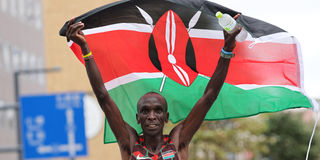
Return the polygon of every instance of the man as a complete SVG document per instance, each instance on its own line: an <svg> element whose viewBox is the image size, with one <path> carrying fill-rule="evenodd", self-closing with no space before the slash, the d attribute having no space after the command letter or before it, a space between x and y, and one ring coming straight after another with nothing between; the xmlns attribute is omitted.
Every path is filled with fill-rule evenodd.
<svg viewBox="0 0 320 160"><path fill-rule="evenodd" d="M123 118L117 106L109 95L105 87L99 71L97 67L83 33L81 30L84 26L82 22L74 23L74 19L69 22L66 36L81 47L89 80L100 105L116 138L120 149L122 158L123 160L146 159L163 159L184 160L188 159L188 147L191 140L196 131L198 130L206 115L216 99L218 95L226 77L232 52L236 44L235 39L236 35L240 32L241 28L237 28L235 32L230 34L224 31L225 42L217 67L206 88L203 95L198 101L188 115L185 120L181 122L171 131L169 135L163 135L163 130L164 124L168 122L169 114L167 111L167 103L164 97L157 93L152 92L148 93L141 97L137 105L137 123L141 124L143 135L139 136L135 130L123 120ZM238 18L239 14L233 18Z"/></svg>

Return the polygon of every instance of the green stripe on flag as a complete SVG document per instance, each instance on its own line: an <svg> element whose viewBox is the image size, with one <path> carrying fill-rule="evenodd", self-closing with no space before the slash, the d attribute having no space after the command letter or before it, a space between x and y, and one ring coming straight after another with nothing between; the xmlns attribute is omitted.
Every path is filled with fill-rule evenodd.
<svg viewBox="0 0 320 160"><path fill-rule="evenodd" d="M245 117L267 112L275 112L284 110L290 108L298 108L300 107L311 108L312 106L308 98L300 92L291 90L283 87L271 86L263 87L249 90L245 90L233 85L225 83L218 97L213 106L208 113L205 120L216 120ZM187 87L180 85L168 78L166 79L162 94L166 99L168 103L169 119L174 123L178 122L186 117L194 105L202 95L205 88L209 80L203 76L198 76L191 86ZM137 124L136 117L137 112L136 108L139 98L150 91L159 92L160 86L163 78L156 78L154 79L145 79L139 80L120 86L109 91L111 96L118 106L126 122L136 129L138 133L142 132L140 125ZM106 122L104 142L109 143L116 142L115 138L109 126L107 120Z"/></svg>

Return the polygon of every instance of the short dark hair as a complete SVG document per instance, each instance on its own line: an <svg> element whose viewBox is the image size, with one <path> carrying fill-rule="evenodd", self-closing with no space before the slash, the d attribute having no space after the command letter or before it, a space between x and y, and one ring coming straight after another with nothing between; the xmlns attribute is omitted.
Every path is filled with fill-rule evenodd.
<svg viewBox="0 0 320 160"><path fill-rule="evenodd" d="M139 107L141 104L144 97L150 95L157 95L163 98L164 102L164 111L167 112L167 107L168 109L167 105L168 107L166 99L160 94L156 92L151 92L153 91L149 92L143 95L139 100L137 104L137 111L139 114Z"/></svg>

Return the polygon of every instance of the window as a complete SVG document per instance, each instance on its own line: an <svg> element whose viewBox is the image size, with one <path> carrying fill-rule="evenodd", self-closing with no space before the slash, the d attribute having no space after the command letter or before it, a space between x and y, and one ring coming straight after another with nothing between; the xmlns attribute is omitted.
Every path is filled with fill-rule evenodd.
<svg viewBox="0 0 320 160"><path fill-rule="evenodd" d="M11 58L10 54L9 47L7 44L3 44L2 51L4 63L3 62L4 66L6 72L10 72L11 66Z"/></svg>
<svg viewBox="0 0 320 160"><path fill-rule="evenodd" d="M22 50L21 57L21 67L24 69L28 69L28 60L29 56L28 58L28 52L24 50L23 52Z"/></svg>
<svg viewBox="0 0 320 160"><path fill-rule="evenodd" d="M34 4L32 0L25 0L25 17L27 22L32 25L34 22Z"/></svg>
<svg viewBox="0 0 320 160"><path fill-rule="evenodd" d="M35 6L34 11L35 21L34 23L36 24L34 24L37 29L41 29L42 27L42 8L40 3L36 3Z"/></svg>
<svg viewBox="0 0 320 160"><path fill-rule="evenodd" d="M2 54L3 56L3 45L0 40L0 70L3 71L4 70L4 66L3 63L4 65L4 60ZM1 112L1 111L0 110L0 112Z"/></svg>
<svg viewBox="0 0 320 160"><path fill-rule="evenodd" d="M10 0L0 0L1 10L4 12L6 12L8 7L8 1Z"/></svg>
<svg viewBox="0 0 320 160"><path fill-rule="evenodd" d="M20 59L20 52L17 47L13 46L11 48L12 58L12 62L14 71L17 71L21 69L20 64L21 64Z"/></svg>
<svg viewBox="0 0 320 160"><path fill-rule="evenodd" d="M43 74L38 74L38 80L40 85L44 85L45 83L45 74L41 73ZM44 68L44 60L40 57L38 60L38 67L36 68L42 69L40 68Z"/></svg>
<svg viewBox="0 0 320 160"><path fill-rule="evenodd" d="M20 19L25 20L25 12L26 8L25 10L26 5L25 4L25 0L18 0L18 14L20 18Z"/></svg>
<svg viewBox="0 0 320 160"><path fill-rule="evenodd" d="M4 126L5 118L4 120L5 116L4 118L4 112L2 111L0 111L0 128L3 128ZM4 103L1 99L0 102L0 109L4 104Z"/></svg>
<svg viewBox="0 0 320 160"><path fill-rule="evenodd" d="M31 53L29 59L29 68L27 69L32 69L30 70L35 69L36 69L37 65L37 61L36 63L37 60L35 55ZM37 79L34 74L29 74L28 77L29 78L33 81L36 81Z"/></svg>
<svg viewBox="0 0 320 160"><path fill-rule="evenodd" d="M10 14L14 17L18 16L17 15L18 8L17 7L17 0L10 0L9 3L10 10Z"/></svg>

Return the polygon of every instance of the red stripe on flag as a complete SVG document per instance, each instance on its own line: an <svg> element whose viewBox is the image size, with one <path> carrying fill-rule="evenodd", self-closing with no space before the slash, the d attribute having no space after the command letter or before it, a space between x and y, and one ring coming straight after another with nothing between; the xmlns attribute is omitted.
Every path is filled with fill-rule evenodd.
<svg viewBox="0 0 320 160"><path fill-rule="evenodd" d="M96 34L86 35L86 39L91 50L94 56L96 62L103 78L104 82L129 74L133 72L159 72L153 65L149 59L148 46L150 35L150 33L145 33L130 31L113 31L109 32L101 33ZM71 48L83 62L81 53L78 45L72 44Z"/></svg>
<svg viewBox="0 0 320 160"><path fill-rule="evenodd" d="M300 68L297 53L297 49L295 44L266 43L257 44L251 49L247 47L253 42L243 42L238 44L234 51L236 55L232 60L226 82L234 85L243 84L273 85L288 85L299 86L300 82ZM207 76L211 76L217 64L220 54L221 48L224 44L224 40L203 39L199 38L192 38L192 42L195 48L197 64L197 69L199 73Z"/></svg>
<svg viewBox="0 0 320 160"><path fill-rule="evenodd" d="M239 42L234 52L237 55L232 60L226 82L234 85L243 84L272 85L291 85L300 87L300 67L298 59L296 45L294 44L266 43L256 44L251 50L247 47L253 42ZM131 31L111 31L109 32L87 35L86 38L93 53L98 66L105 82L135 72L159 72L154 66L149 58L148 48L149 44L150 33L146 33ZM215 69L220 55L220 51L224 44L223 40L199 38L191 38L194 48L196 57L197 69L199 73L210 77ZM74 44L71 47L79 59L83 62L80 48Z"/></svg>

